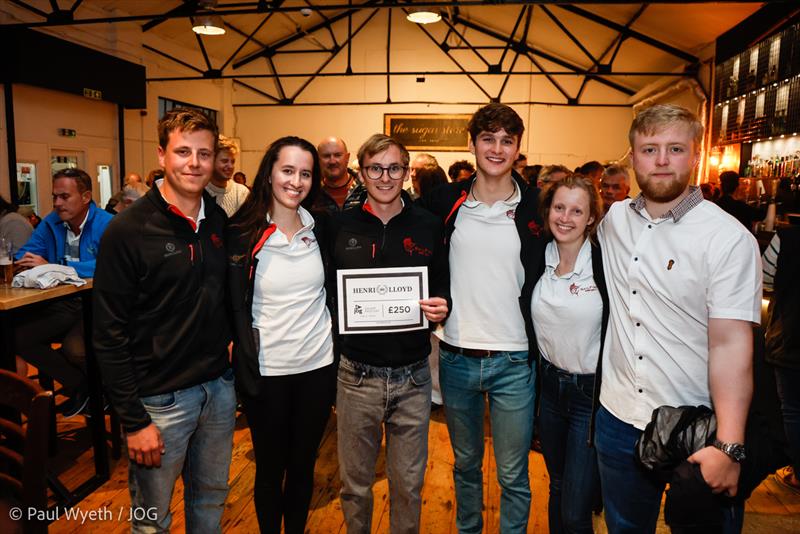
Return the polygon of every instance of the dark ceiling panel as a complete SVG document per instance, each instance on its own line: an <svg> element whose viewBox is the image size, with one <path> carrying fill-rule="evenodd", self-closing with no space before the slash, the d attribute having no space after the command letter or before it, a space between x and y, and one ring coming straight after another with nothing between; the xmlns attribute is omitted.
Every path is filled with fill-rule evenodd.
<svg viewBox="0 0 800 534"><path fill-rule="evenodd" d="M4 50L0 57L0 78L3 83L22 83L82 95L88 90L101 92L92 95L128 108L146 108L146 73L144 67L92 49L28 29L0 31L0 49Z"/></svg>

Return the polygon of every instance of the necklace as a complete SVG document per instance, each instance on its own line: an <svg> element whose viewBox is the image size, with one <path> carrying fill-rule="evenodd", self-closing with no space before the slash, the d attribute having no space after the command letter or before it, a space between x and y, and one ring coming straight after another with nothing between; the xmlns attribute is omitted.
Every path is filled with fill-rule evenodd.
<svg viewBox="0 0 800 534"><path fill-rule="evenodd" d="M473 182L470 186L470 194L475 201L480 202L481 202L476 196L474 192L475 181L473 181ZM512 182L512 190L510 194L502 202L506 202L512 198L516 192L516 188Z"/></svg>

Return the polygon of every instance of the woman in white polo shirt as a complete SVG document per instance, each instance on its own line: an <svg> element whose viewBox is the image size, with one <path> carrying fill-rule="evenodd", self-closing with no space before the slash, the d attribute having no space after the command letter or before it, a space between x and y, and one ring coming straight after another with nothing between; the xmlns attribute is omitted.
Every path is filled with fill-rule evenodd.
<svg viewBox="0 0 800 534"><path fill-rule="evenodd" d="M308 141L295 137L284 137L272 143L262 160L247 200L231 221L227 235L230 299L234 325L233 363L236 373L236 383L252 435L256 461L255 506L261 533L280 533L282 520L286 534L304 532L312 492L316 453L329 416L335 392L335 377L331 314L325 285L327 258L325 220L316 220L301 204L312 199L320 186L320 168L316 150Z"/></svg>
<svg viewBox="0 0 800 534"><path fill-rule="evenodd" d="M594 406L599 388L598 360L601 354L608 306L599 248L592 241L593 233L602 215L599 196L591 180L579 174L571 174L547 184L542 194L541 208L546 231L553 239L547 244L545 252L545 271L534 289L532 301L532 318L540 359L541 390L539 423L542 451L550 478L549 521L551 534L592 532L592 509L599 496L599 476L595 452L591 440Z"/></svg>

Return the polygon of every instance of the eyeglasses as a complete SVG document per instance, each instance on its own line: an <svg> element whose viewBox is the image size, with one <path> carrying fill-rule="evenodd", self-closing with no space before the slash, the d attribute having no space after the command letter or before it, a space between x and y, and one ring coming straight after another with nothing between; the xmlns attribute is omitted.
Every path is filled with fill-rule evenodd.
<svg viewBox="0 0 800 534"><path fill-rule="evenodd" d="M384 167L380 165L374 164L368 166L365 168L367 177L373 180L380 180L383 176L384 172L387 172L390 179L395 180L399 180L403 179L408 168L409 167L393 164L388 167Z"/></svg>

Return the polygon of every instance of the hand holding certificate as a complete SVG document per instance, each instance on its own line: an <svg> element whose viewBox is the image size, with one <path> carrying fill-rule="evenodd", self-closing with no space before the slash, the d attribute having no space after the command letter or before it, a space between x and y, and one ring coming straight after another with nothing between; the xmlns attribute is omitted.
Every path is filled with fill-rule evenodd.
<svg viewBox="0 0 800 534"><path fill-rule="evenodd" d="M339 333L344 334L398 332L425 329L429 326L427 316L444 317L448 308L440 303L443 299L428 299L427 267L409 267L407 268L351 269L337 271L338 306L339 316ZM427 302L420 306L420 300Z"/></svg>

